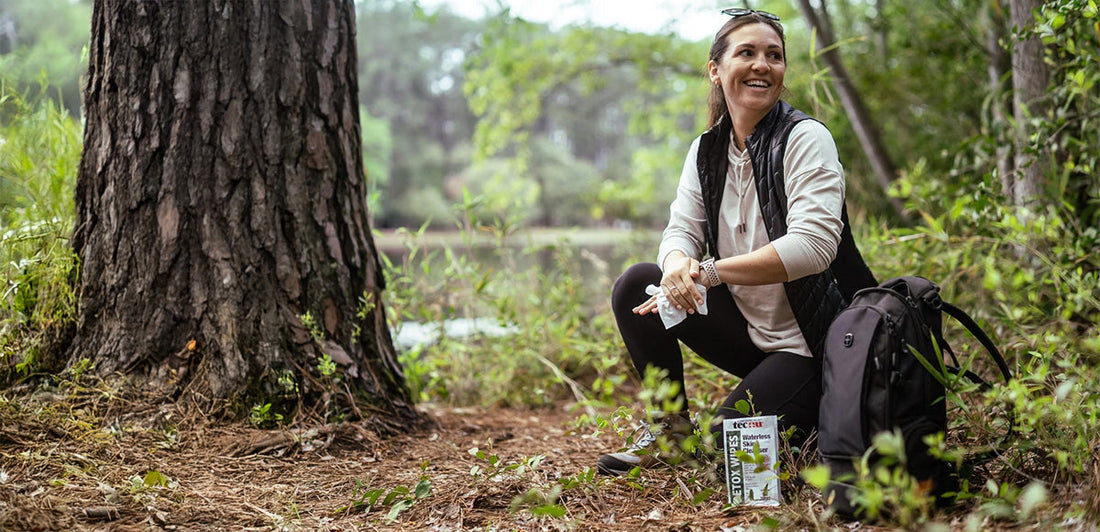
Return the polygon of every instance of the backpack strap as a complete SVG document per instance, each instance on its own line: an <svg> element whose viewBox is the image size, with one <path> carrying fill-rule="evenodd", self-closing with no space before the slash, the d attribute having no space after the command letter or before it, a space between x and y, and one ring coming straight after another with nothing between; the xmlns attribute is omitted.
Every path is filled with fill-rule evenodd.
<svg viewBox="0 0 1100 532"><path fill-rule="evenodd" d="M988 352L993 359L1005 380L1006 383L1011 380L1011 372L1003 356L989 337L971 317L959 308L945 301L941 302L943 312L953 317L961 323L983 346ZM946 341L941 338L936 338L942 345L946 345Z"/></svg>
<svg viewBox="0 0 1100 532"><path fill-rule="evenodd" d="M993 342L975 321L964 311L953 305L940 299L939 303L943 312L951 316L961 323L982 345L993 359L1004 378L1006 383L1011 380L1011 372L1004 358ZM1015 424L1014 415L1009 411L1009 428L1000 443L991 450L968 457L971 462L977 464L984 463L1000 455L1002 449L1007 448L1015 434ZM982 391L988 390L991 386L977 375L969 370L963 371L958 368L948 368L955 375L961 374L977 384ZM957 359L942 336L936 339L951 354L953 361L958 364Z"/></svg>
<svg viewBox="0 0 1100 532"><path fill-rule="evenodd" d="M972 371L968 370L964 370L957 366L947 366L947 371L953 375L965 377L972 382L978 385L979 389L984 392L992 388L990 384L981 377Z"/></svg>

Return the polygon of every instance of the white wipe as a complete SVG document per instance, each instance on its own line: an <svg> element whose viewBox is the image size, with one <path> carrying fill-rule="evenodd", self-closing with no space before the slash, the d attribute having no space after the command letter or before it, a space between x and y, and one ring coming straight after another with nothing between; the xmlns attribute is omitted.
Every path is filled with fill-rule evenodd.
<svg viewBox="0 0 1100 532"><path fill-rule="evenodd" d="M674 305L669 302L662 289L654 285L648 285L645 290L647 295L653 296L656 295L658 311L663 324L667 330L686 319L687 313L685 309L677 309ZM694 285L703 295L703 302L695 311L702 315L707 315L708 312L706 302L706 288L700 284Z"/></svg>

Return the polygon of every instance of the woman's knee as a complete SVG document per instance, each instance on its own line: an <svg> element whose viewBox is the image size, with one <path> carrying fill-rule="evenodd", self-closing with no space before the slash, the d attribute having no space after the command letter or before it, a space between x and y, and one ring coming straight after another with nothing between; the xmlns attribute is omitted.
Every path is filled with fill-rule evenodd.
<svg viewBox="0 0 1100 532"><path fill-rule="evenodd" d="M615 281L612 291L612 308L617 311L624 308L629 310L646 300L645 287L651 284L659 284L662 273L655 263L639 263L631 266Z"/></svg>
<svg viewBox="0 0 1100 532"><path fill-rule="evenodd" d="M740 400L751 401L753 409L760 415L779 415L782 430L794 425L806 433L816 428L821 394L821 367L814 359L790 353L779 352L770 354L754 369L748 374L720 407L717 415L719 424L725 418L738 418L746 416L735 409ZM720 426L714 426L711 430L720 430Z"/></svg>

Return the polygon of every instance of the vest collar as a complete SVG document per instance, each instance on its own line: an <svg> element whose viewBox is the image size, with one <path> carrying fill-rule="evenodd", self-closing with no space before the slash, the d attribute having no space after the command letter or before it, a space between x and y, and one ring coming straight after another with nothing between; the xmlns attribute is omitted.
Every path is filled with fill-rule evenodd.
<svg viewBox="0 0 1100 532"><path fill-rule="evenodd" d="M756 149L764 140L773 138L775 131L783 122L782 118L794 109L788 103L782 100L778 100L776 104L757 124L754 129L753 133L748 136L745 141L746 149L751 153L756 153Z"/></svg>
<svg viewBox="0 0 1100 532"><path fill-rule="evenodd" d="M745 140L747 151L753 152L752 146L756 145L763 139L771 138L773 132L782 121L781 118L792 111L793 107L783 100L778 100L776 104L756 125L753 132ZM704 132L704 136L723 135L728 135L732 133L732 120L727 110L711 128Z"/></svg>

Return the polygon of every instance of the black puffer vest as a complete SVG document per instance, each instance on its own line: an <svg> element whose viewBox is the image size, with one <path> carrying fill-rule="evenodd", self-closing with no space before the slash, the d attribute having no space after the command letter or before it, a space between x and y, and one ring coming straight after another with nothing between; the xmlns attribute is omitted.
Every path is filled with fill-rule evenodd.
<svg viewBox="0 0 1100 532"><path fill-rule="evenodd" d="M857 290L878 284L854 243L845 206L842 210L842 233L835 260L823 272L784 283L786 293L797 322L814 357L820 360L827 328L837 313L846 306ZM773 241L787 233L787 205L783 160L790 132L799 121L812 118L780 100L771 111L757 124L753 134L746 139L746 146L752 164L759 204L769 238ZM706 213L706 241L710 255L718 259L717 245L719 216L728 165L728 153L732 124L727 114L700 138L697 166Z"/></svg>

